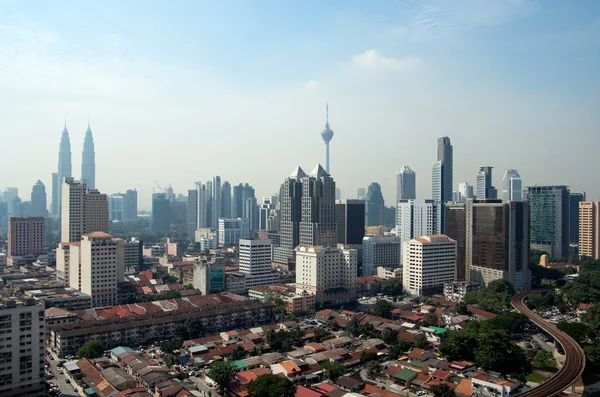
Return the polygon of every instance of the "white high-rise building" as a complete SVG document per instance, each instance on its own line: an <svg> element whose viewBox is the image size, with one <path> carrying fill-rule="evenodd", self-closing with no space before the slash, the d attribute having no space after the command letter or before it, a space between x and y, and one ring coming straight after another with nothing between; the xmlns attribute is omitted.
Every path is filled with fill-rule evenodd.
<svg viewBox="0 0 600 397"><path fill-rule="evenodd" d="M114 221L120 222L124 220L124 212L125 200L122 194L111 194L109 197L109 210L110 218L109 216L111 222L116 222Z"/></svg>
<svg viewBox="0 0 600 397"><path fill-rule="evenodd" d="M62 195L61 232L61 242L77 242L81 240L82 235L96 231L108 233L109 221L109 211L108 198L106 194L102 194L95 190L87 191L86 184L75 182L73 178L68 177L64 179Z"/></svg>
<svg viewBox="0 0 600 397"><path fill-rule="evenodd" d="M404 243L403 284L404 288L412 295L431 295L442 292L444 283L453 281L456 277L457 247L456 241L444 235L430 235L416 238Z"/></svg>
<svg viewBox="0 0 600 397"><path fill-rule="evenodd" d="M40 397L45 397L44 342L45 327L44 304L32 298L24 298L20 300L7 298L0 301L0 330L2 342L0 344L0 396L17 396Z"/></svg>
<svg viewBox="0 0 600 397"><path fill-rule="evenodd" d="M503 180L503 201L523 201L523 189L522 180L517 170L513 169L507 169L504 175Z"/></svg>
<svg viewBox="0 0 600 397"><path fill-rule="evenodd" d="M239 271L246 274L246 288L252 288L257 286L274 284L279 281L279 277L278 273L272 271L271 265L272 257L272 245L270 240L257 240L239 239Z"/></svg>
<svg viewBox="0 0 600 397"><path fill-rule="evenodd" d="M374 275L378 267L392 268L396 268L400 267L401 244L399 237L387 236L367 236L363 238L363 251L362 276L370 276Z"/></svg>
<svg viewBox="0 0 600 397"><path fill-rule="evenodd" d="M412 200L416 199L416 173L408 166L403 166L397 174L397 187L396 200Z"/></svg>
<svg viewBox="0 0 600 397"><path fill-rule="evenodd" d="M296 292L300 294L307 292L316 296L316 301L326 304L342 303L356 299L356 280L358 257L358 251L354 249L347 249L318 246L301 246L296 247Z"/></svg>
<svg viewBox="0 0 600 397"><path fill-rule="evenodd" d="M218 226L218 240L220 246L229 245L237 245L240 239L248 239L250 231L248 220L243 218L231 219L220 218Z"/></svg>
<svg viewBox="0 0 600 397"><path fill-rule="evenodd" d="M474 198L473 186L465 182L461 182L463 183L459 183L459 187L458 190L461 196L461 201L466 201L466 200Z"/></svg>
<svg viewBox="0 0 600 397"><path fill-rule="evenodd" d="M70 252L70 274L69 279L70 287L77 289L91 297L92 307L112 306L118 304L118 283L124 280L124 243L122 239L114 238L109 234L102 232L93 232L84 235L79 245L71 245Z"/></svg>
<svg viewBox="0 0 600 397"><path fill-rule="evenodd" d="M218 220L221 215L221 180L220 176L216 176L213 178L212 191L212 227L218 227Z"/></svg>
<svg viewBox="0 0 600 397"><path fill-rule="evenodd" d="M403 243L420 236L436 234L438 232L436 228L437 224L436 219L438 215L438 210L439 204L433 200L424 200L420 201L414 200L398 200L397 207L396 234L400 239L401 248ZM400 264L403 260L402 253L400 256Z"/></svg>

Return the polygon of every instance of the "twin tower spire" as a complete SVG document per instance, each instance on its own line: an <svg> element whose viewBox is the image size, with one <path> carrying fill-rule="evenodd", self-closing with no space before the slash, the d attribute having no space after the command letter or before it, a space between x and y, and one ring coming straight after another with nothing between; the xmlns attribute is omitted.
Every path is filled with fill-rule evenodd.
<svg viewBox="0 0 600 397"><path fill-rule="evenodd" d="M95 182L95 155L94 142L89 119L88 120L88 126L85 134L82 154L81 175L81 182L85 182L89 190L96 189ZM72 177L71 151L69 134L67 129L66 120L62 134L59 151L58 175L61 186L64 177Z"/></svg>

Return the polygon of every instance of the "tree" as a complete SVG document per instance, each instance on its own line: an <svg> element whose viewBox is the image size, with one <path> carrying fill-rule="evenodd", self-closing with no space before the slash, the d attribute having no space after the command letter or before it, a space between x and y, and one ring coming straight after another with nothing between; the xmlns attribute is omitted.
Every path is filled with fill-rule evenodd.
<svg viewBox="0 0 600 397"><path fill-rule="evenodd" d="M189 334L189 338L193 339L199 337L203 334L204 330L202 323L200 319L201 318L195 318L191 317L193 318L187 318L184 322L184 326Z"/></svg>
<svg viewBox="0 0 600 397"><path fill-rule="evenodd" d="M475 360L479 366L486 370L490 370L506 374L513 372L517 368L524 368L526 360L523 350L511 342L510 338L506 332L492 329L483 329L478 338L477 348L475 351Z"/></svg>
<svg viewBox="0 0 600 397"><path fill-rule="evenodd" d="M457 396L454 390L444 383L445 384L438 385L434 385L430 387L430 391L433 393L434 397L455 397Z"/></svg>
<svg viewBox="0 0 600 397"><path fill-rule="evenodd" d="M321 328L317 328L314 332L314 338L315 342L319 343L321 342L332 338L332 334L328 331L325 329Z"/></svg>
<svg viewBox="0 0 600 397"><path fill-rule="evenodd" d="M286 308L286 304L284 300L282 298L278 297L273 300L274 305L275 303L274 313L277 314L284 314L287 312Z"/></svg>
<svg viewBox="0 0 600 397"><path fill-rule="evenodd" d="M376 332L373 324L369 323L364 323L366 324L361 324L358 329L358 331L359 335L363 335L369 338L371 338L375 336Z"/></svg>
<svg viewBox="0 0 600 397"><path fill-rule="evenodd" d="M376 303L371 307L370 312L375 316L386 318L391 318L391 312L393 308L391 303L389 301L382 299L377 299Z"/></svg>
<svg viewBox="0 0 600 397"><path fill-rule="evenodd" d="M225 390L229 382L234 379L235 375L235 367L231 361L227 361L221 360L213 363L208 369L207 374L218 386L221 390Z"/></svg>
<svg viewBox="0 0 600 397"><path fill-rule="evenodd" d="M163 342L160 346L161 350L166 353L172 353L176 350L180 349L180 348L183 344L183 339L181 338L176 338Z"/></svg>
<svg viewBox="0 0 600 397"><path fill-rule="evenodd" d="M390 328L385 328L382 332L382 339L386 344L390 345L394 344L397 340L397 332L396 332Z"/></svg>
<svg viewBox="0 0 600 397"><path fill-rule="evenodd" d="M557 369L557 364L555 359L552 354L545 350L539 350L536 354L532 361L533 366L538 369L543 370L553 371Z"/></svg>
<svg viewBox="0 0 600 397"><path fill-rule="evenodd" d="M487 324L490 328L504 330L513 334L520 333L524 331L525 327L528 322L528 318L524 314L516 312L506 312L495 317L489 320Z"/></svg>
<svg viewBox="0 0 600 397"><path fill-rule="evenodd" d="M418 348L425 349L429 347L429 342L426 337L422 332L415 337L415 344Z"/></svg>
<svg viewBox="0 0 600 397"><path fill-rule="evenodd" d="M580 303L593 303L600 302L600 291L591 288L584 284L576 282L566 284L560 289L561 293L564 297L567 302L571 307L575 307Z"/></svg>
<svg viewBox="0 0 600 397"><path fill-rule="evenodd" d="M429 313L428 313L426 314L425 314L421 321L422 325L427 327L432 326L434 326L438 324L438 317L433 314Z"/></svg>
<svg viewBox="0 0 600 397"><path fill-rule="evenodd" d="M175 356L172 354L168 353L164 355L162 359L164 364L166 367L170 367L175 364Z"/></svg>
<svg viewBox="0 0 600 397"><path fill-rule="evenodd" d="M336 319L331 319L326 322L326 327L334 331L338 329L339 328L338 323L334 320Z"/></svg>
<svg viewBox="0 0 600 397"><path fill-rule="evenodd" d="M390 347L389 356L390 359L396 359L400 357L405 354L409 350L411 346L409 342L405 340L399 338L398 342Z"/></svg>
<svg viewBox="0 0 600 397"><path fill-rule="evenodd" d="M582 346L587 340L593 336L593 329L589 325L582 323L578 323L560 322L556 327L567 334L577 341Z"/></svg>
<svg viewBox="0 0 600 397"><path fill-rule="evenodd" d="M467 315L468 313L467 305L464 301L460 301L457 306L457 313L460 315Z"/></svg>
<svg viewBox="0 0 600 397"><path fill-rule="evenodd" d="M486 289L493 292L500 293L505 293L510 295L514 295L515 294L515 290L512 284L509 282L503 279L499 279L490 282L487 284Z"/></svg>
<svg viewBox="0 0 600 397"><path fill-rule="evenodd" d="M597 332L600 332L600 304L596 304L587 310L585 315L583 316L583 320L589 324L593 327L594 327Z"/></svg>
<svg viewBox="0 0 600 397"><path fill-rule="evenodd" d="M382 293L390 296L394 296L402 295L403 293L402 279L398 278L392 278L386 279L382 282Z"/></svg>
<svg viewBox="0 0 600 397"><path fill-rule="evenodd" d="M104 352L104 348L101 342L97 340L93 340L83 345L83 346L78 349L77 354L78 358L96 358L102 356Z"/></svg>
<svg viewBox="0 0 600 397"><path fill-rule="evenodd" d="M355 336L355 337L360 335L359 330L360 324L358 320L354 317L353 316L349 322L348 322L346 326L346 330L353 336Z"/></svg>
<svg viewBox="0 0 600 397"><path fill-rule="evenodd" d="M231 352L230 357L231 360L238 360L242 359L247 356L247 353L245 349L240 345L237 345L234 350Z"/></svg>
<svg viewBox="0 0 600 397"><path fill-rule="evenodd" d="M247 385L248 395L250 397L291 397L295 396L295 387L292 381L284 377L270 374L264 374L266 375L261 375Z"/></svg>
<svg viewBox="0 0 600 397"><path fill-rule="evenodd" d="M376 361L378 360L378 356L377 353L373 352L363 352L361 355L360 362L362 363L366 363L372 361Z"/></svg>
<svg viewBox="0 0 600 397"><path fill-rule="evenodd" d="M584 347L584 351L587 358L593 363L597 365L600 364L600 345L596 344L594 345L589 345Z"/></svg>
<svg viewBox="0 0 600 397"><path fill-rule="evenodd" d="M332 381L334 381L346 373L346 369L345 365L339 362L326 361L320 365L320 369L324 372L326 378Z"/></svg>

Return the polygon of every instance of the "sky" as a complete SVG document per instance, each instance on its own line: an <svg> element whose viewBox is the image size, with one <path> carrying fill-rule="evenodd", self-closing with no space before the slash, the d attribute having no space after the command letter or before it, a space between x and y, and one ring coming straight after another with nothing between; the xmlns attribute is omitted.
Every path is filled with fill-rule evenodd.
<svg viewBox="0 0 600 397"><path fill-rule="evenodd" d="M454 147L454 186L461 182L474 183L480 166L494 165L494 185L500 189L504 169L517 168L525 185L566 184L574 191L586 191L590 200L600 200L600 174L594 164L600 147L600 2L593 0L564 1L552 0L432 0L172 1L168 2L129 0L39 2L24 0L0 0L0 189L15 185L25 201L38 178L45 183L50 202L52 172L56 172L60 137L65 119L71 137L73 176L79 179L84 134L90 117L96 152L96 187L105 194L137 188L140 209L149 209L154 182L184 194L198 181L205 181L217 174L232 184L247 182L255 187L258 198L273 194L298 164L308 172L319 162L325 164L325 148L320 135L325 123L325 105L329 103L329 122L335 134L331 143L331 173L345 198L355 198L357 189L374 181L381 183L386 205L394 205L397 172L407 164L417 173L417 194L420 199L431 197L431 169L436 160L437 137L449 136Z"/></svg>

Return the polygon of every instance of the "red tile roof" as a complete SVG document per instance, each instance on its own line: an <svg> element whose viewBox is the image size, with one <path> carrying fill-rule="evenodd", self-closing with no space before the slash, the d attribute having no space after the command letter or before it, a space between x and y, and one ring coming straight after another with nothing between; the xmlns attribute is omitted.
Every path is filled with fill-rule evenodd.
<svg viewBox="0 0 600 397"><path fill-rule="evenodd" d="M324 396L324 394L318 391L302 386L297 386L296 389L295 397L320 397Z"/></svg>

